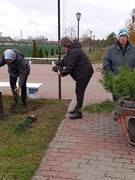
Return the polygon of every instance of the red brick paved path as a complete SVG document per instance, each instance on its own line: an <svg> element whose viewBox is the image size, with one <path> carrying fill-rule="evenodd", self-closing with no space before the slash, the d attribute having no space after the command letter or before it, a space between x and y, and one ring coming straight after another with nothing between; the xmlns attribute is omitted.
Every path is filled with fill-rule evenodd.
<svg viewBox="0 0 135 180"><path fill-rule="evenodd" d="M73 121L66 118L61 125L59 129L53 142L51 143L50 148L46 154L33 180L135 180L135 149L127 143L121 126L118 122L112 121L112 116L97 115L93 115L85 114L83 120L79 120Z"/></svg>
<svg viewBox="0 0 135 180"><path fill-rule="evenodd" d="M131 146L126 140L122 125L117 122L112 120L112 114L108 115L99 114L93 114L83 113L83 119L79 120L70 120L67 113L65 118L57 131L56 136L52 142L43 159L40 166L32 180L135 180L135 147ZM58 98L58 78L50 69L51 65L31 65L32 72L29 78L29 82L43 82L44 84L40 90L40 96L47 98ZM92 78L86 91L84 104L91 102L99 102L107 98L111 98L110 94L105 92L101 85L98 81L100 77L100 74L97 68L102 65L94 65L95 73ZM75 100L74 89L74 83L69 76L62 79L62 98L73 99L69 107L70 110L74 105ZM0 81L8 80L7 76L5 76L5 66L0 72ZM7 93L7 88L6 90L2 89L2 93Z"/></svg>

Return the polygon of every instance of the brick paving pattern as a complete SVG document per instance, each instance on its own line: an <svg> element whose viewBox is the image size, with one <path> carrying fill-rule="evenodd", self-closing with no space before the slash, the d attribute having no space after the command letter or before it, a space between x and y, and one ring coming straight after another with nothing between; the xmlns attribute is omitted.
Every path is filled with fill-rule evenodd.
<svg viewBox="0 0 135 180"><path fill-rule="evenodd" d="M112 120L112 114L107 115L101 114L93 114L83 113L83 119L77 120L70 120L67 113L58 130L55 137L51 143L49 148L46 152L44 157L41 162L41 163L32 180L135 180L135 147L130 145L127 141L121 124L117 122ZM40 96L46 98L58 98L58 76L50 70L51 65L36 65L32 64L31 67L32 71L29 78L29 82L40 82L44 83L40 90ZM95 73L92 78L86 91L84 105L93 102L99 102L107 98L111 99L111 94L107 93L102 87L100 83L98 82L101 76L97 68L103 66L100 64L98 65L94 65ZM68 99L72 99L71 103L68 110L73 108L74 104L75 104L74 83L71 78L68 76L62 79L62 98ZM0 81L8 81L7 77L5 74L5 68L0 72ZM7 90L2 89L2 93L11 93Z"/></svg>
<svg viewBox="0 0 135 180"><path fill-rule="evenodd" d="M51 144L49 149L46 153L44 158L38 170L33 178L33 180L89 180L135 180L135 148L127 143L122 127L118 122L112 120L112 115L106 116L102 114L99 115L95 114L90 115L85 112L83 120L69 120L68 117L64 120L59 128L55 138Z"/></svg>

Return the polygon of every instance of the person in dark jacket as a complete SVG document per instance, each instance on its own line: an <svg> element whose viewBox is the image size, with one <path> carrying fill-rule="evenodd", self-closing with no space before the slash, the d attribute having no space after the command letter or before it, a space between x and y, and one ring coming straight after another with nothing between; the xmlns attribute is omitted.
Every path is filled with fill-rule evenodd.
<svg viewBox="0 0 135 180"><path fill-rule="evenodd" d="M72 119L81 119L82 117L82 112L79 110L82 108L83 104L84 96L86 88L94 72L93 68L90 61L84 52L81 48L81 45L78 40L72 41L67 37L63 37L60 41L60 44L66 54L65 55L63 59L58 61L52 68L53 71L58 71L62 77L69 75L73 78L74 81L76 81L76 85L75 89L76 97L77 102L75 108L71 111L69 112L70 114L69 118Z"/></svg>
<svg viewBox="0 0 135 180"><path fill-rule="evenodd" d="M105 55L103 63L103 69L108 72L113 72L111 73L118 74L119 72L118 67L122 64L124 63L128 65L131 69L134 69L135 65L135 46L129 42L129 35L127 30L125 29L120 29L118 34L118 38L117 42L113 45L109 47ZM117 120L118 116L116 112L115 111L113 120ZM113 95L113 100L116 101L117 101L114 94Z"/></svg>
<svg viewBox="0 0 135 180"><path fill-rule="evenodd" d="M6 63L8 67L9 79L11 88L14 98L15 104L13 105L17 105L18 103L18 96L21 89L21 95L22 107L24 108L26 107L26 103L27 89L26 84L28 76L30 73L30 67L28 62L24 57L24 56L21 51L20 51L16 49L9 49L5 50L0 61L0 67L4 66ZM18 87L16 84L18 79Z"/></svg>

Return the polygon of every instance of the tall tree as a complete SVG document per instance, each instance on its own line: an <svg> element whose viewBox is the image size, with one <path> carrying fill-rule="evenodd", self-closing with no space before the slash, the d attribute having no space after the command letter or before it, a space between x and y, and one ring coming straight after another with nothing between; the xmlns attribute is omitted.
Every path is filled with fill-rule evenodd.
<svg viewBox="0 0 135 180"><path fill-rule="evenodd" d="M135 44L135 8L133 8L130 14L130 18L126 21L126 28L128 29L129 33L129 39L131 43Z"/></svg>
<svg viewBox="0 0 135 180"><path fill-rule="evenodd" d="M32 53L32 57L38 57L38 52L36 42L37 41L33 40L33 44Z"/></svg>
<svg viewBox="0 0 135 180"><path fill-rule="evenodd" d="M49 54L47 49L45 49L45 57L48 57Z"/></svg>
<svg viewBox="0 0 135 180"><path fill-rule="evenodd" d="M54 56L54 51L53 46L51 50L51 55Z"/></svg>
<svg viewBox="0 0 135 180"><path fill-rule="evenodd" d="M44 57L43 52L41 47L39 50L39 57L42 58Z"/></svg>
<svg viewBox="0 0 135 180"><path fill-rule="evenodd" d="M115 43L117 39L117 37L116 33L113 32L107 36L106 41L106 45L109 46Z"/></svg>
<svg viewBox="0 0 135 180"><path fill-rule="evenodd" d="M68 25L64 33L66 37L67 36L71 38L71 39L75 39L76 37L77 32L76 34L77 30L77 29L76 25L71 23L69 26Z"/></svg>
<svg viewBox="0 0 135 180"><path fill-rule="evenodd" d="M58 55L58 49L56 49L56 55Z"/></svg>

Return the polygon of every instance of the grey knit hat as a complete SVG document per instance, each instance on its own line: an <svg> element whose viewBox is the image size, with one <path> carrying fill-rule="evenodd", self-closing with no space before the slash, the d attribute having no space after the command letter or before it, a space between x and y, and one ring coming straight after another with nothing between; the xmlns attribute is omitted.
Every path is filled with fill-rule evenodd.
<svg viewBox="0 0 135 180"><path fill-rule="evenodd" d="M14 51L12 49L8 49L4 51L4 56L5 60L9 59L14 60L16 59L16 55Z"/></svg>

